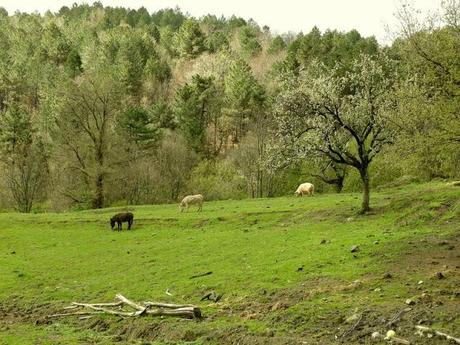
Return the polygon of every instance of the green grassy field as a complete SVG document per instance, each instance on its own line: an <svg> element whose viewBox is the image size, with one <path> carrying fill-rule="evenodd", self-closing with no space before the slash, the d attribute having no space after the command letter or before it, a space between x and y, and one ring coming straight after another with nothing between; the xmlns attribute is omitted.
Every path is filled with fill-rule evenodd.
<svg viewBox="0 0 460 345"><path fill-rule="evenodd" d="M443 181L428 184L413 185L376 192L372 194L373 211L368 215L359 217L360 194L321 194L310 198L284 197L280 198L206 202L201 212L180 213L177 205L142 206L53 214L0 214L0 344L107 344L118 343L141 344L300 344L367 343L373 331L385 332L392 327L402 337L420 344L436 343L436 339L426 340L414 335L414 324L423 323L460 337L460 188L449 186ZM88 302L111 302L117 292L135 301L151 300L198 304L202 309L205 318L200 321L147 317L123 319L115 316L97 316L87 320L71 317L47 319L46 315L58 312L73 301ZM108 222L110 215L121 210L131 210L135 216L133 230L120 232L111 231ZM218 303L199 301L211 289L224 296ZM415 303L392 324L387 325L394 315L408 307L404 301L410 297ZM210 275L192 279L191 276L210 271ZM354 254L349 251L354 244L361 249ZM351 320L361 317L361 321L352 329L356 322L347 320L351 315ZM436 272L442 272L445 278L437 279ZM384 278L384 273L390 273L392 277Z"/></svg>

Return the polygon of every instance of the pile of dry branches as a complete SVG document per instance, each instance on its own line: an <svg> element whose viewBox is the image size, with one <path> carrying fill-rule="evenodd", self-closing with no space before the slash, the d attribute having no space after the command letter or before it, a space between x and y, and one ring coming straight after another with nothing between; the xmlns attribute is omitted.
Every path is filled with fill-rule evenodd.
<svg viewBox="0 0 460 345"><path fill-rule="evenodd" d="M120 294L115 295L117 302L107 303L88 303L72 302L70 306L63 309L68 310L73 310L68 312L49 315L48 317L59 317L73 315L79 315L83 318L91 317L97 314L110 314L125 317L137 317L146 315L159 316L170 316L201 319L201 312L200 308L194 305L186 304L181 305L164 303L150 302L143 302L141 305L132 301ZM125 305L135 310L133 311L129 311L123 308Z"/></svg>

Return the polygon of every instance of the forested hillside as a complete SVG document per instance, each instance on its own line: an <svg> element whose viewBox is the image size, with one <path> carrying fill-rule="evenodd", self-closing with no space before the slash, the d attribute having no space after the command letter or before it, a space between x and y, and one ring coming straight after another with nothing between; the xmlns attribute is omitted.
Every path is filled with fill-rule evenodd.
<svg viewBox="0 0 460 345"><path fill-rule="evenodd" d="M398 12L400 27L394 31L399 35L390 46L380 46L374 37L363 37L356 31L345 32L312 30L307 33L277 35L247 18L190 17L177 9L165 9L151 14L146 10L105 7L98 3L61 8L60 12L43 14L8 13L0 7L0 208L28 211L98 208L112 205L175 202L184 194L203 193L206 200L291 195L300 182L311 181L318 191L364 190L362 211L369 209L369 190L378 185L394 185L437 178L458 178L460 169L460 2L447 0L433 21L417 21L415 8L403 7Z"/></svg>

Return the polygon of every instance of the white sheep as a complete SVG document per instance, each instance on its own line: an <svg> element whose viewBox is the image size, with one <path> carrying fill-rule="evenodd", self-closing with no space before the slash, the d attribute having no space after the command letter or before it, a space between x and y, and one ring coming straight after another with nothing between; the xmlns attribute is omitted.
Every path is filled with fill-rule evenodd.
<svg viewBox="0 0 460 345"><path fill-rule="evenodd" d="M189 195L184 197L181 202L179 207L182 213L184 209L188 210L189 206L189 205L196 204L198 205L198 211L202 211L203 199L204 201L203 195L199 194L195 195Z"/></svg>
<svg viewBox="0 0 460 345"><path fill-rule="evenodd" d="M314 185L310 183L306 182L308 183L304 183L300 184L294 194L296 194L299 196L303 196L304 194L308 194L309 196L313 196L314 192Z"/></svg>

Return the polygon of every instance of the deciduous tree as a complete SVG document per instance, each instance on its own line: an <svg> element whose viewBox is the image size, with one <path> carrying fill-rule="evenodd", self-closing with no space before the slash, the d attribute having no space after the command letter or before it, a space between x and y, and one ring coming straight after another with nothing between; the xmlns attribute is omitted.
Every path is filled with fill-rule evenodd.
<svg viewBox="0 0 460 345"><path fill-rule="evenodd" d="M0 148L3 158L1 164L3 168L7 187L12 196L16 209L21 212L30 212L34 203L37 199L46 182L47 172L47 159L45 147L43 142L37 134L34 128L30 112L23 106L17 104L13 104L5 111L0 113L0 118L2 125L0 129Z"/></svg>
<svg viewBox="0 0 460 345"><path fill-rule="evenodd" d="M374 158L384 146L392 142L393 132L389 129L388 122L395 105L391 95L395 79L391 74L392 66L390 60L383 56L378 59L362 54L352 65L351 71L341 77L337 70L341 67L329 68L320 63L314 63L293 83L287 86L287 90L281 93L277 100L276 115L279 127L277 133L279 140L286 146L292 148L294 153L307 157L313 154L323 155L334 162L350 166L358 170L361 177L363 188L362 212L369 212L370 183L369 166Z"/></svg>
<svg viewBox="0 0 460 345"><path fill-rule="evenodd" d="M109 170L115 159L109 148L113 140L116 116L119 111L121 86L114 78L110 68L100 68L84 74L76 80L66 84L63 88L58 91L62 99L60 107L56 109L56 129L55 134L57 141L67 148L70 161L75 162L71 165L79 172L91 192L91 203L93 208L100 208L105 206L105 183Z"/></svg>

